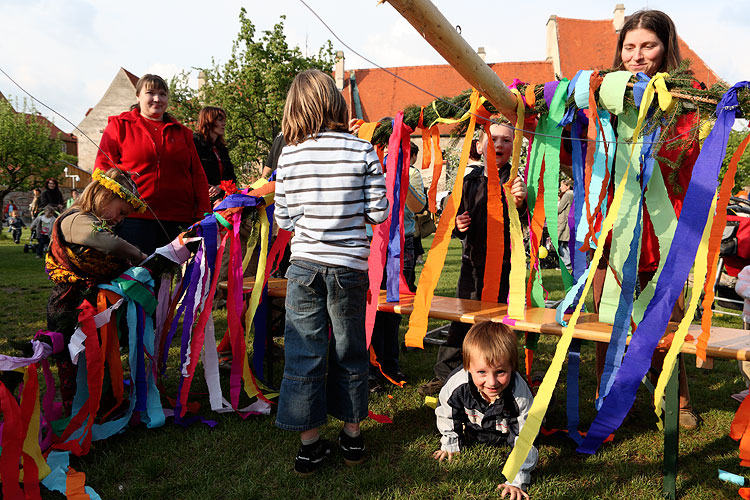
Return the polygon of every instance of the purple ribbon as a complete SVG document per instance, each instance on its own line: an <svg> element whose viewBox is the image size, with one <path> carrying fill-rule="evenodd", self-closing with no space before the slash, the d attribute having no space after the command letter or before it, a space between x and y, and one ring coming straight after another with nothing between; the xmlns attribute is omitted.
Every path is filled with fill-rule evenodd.
<svg viewBox="0 0 750 500"><path fill-rule="evenodd" d="M619 427L634 401L637 389L650 366L652 355L667 326L674 304L681 293L689 272L692 267L718 182L718 176L726 151L727 142L739 108L737 93L738 89L749 86L748 82L740 82L726 92L717 106L717 120L695 164L673 240L680 243L671 246L663 269L658 280L653 298L648 305L643 318L631 342L621 367L617 374L609 396L604 399L604 403L578 452L592 454L599 448L606 437Z"/></svg>
<svg viewBox="0 0 750 500"><path fill-rule="evenodd" d="M548 108L550 106L556 90L560 82L558 81L552 81L544 83L544 98Z"/></svg>

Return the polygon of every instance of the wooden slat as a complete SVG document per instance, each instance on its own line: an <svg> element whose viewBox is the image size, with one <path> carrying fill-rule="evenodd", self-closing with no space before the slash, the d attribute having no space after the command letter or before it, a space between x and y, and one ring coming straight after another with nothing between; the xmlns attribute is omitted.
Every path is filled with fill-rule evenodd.
<svg viewBox="0 0 750 500"><path fill-rule="evenodd" d="M484 321L502 322L519 331L561 336L563 327L555 321L555 309L527 308L523 320L507 320L507 305L448 297L434 296L428 317L449 321L458 321L472 324ZM710 341L707 350L707 357L719 359L733 359L750 361L750 331L720 327L713 327ZM602 342L609 342L613 325L598 322L598 315L591 313L582 313L576 326L574 338ZM414 295L402 295L398 303L390 303L386 301L386 291L381 291L378 310L409 316L413 310ZM268 283L269 297L286 297L286 278L270 278ZM695 340L684 342L681 353L696 354ZM244 278L243 283L243 292L250 292L254 284L254 278ZM695 339L700 334L700 325L692 325L688 333ZM673 333L677 327L677 323L670 323L666 333ZM662 347L668 347L666 341ZM570 315L566 315L565 320L569 319Z"/></svg>

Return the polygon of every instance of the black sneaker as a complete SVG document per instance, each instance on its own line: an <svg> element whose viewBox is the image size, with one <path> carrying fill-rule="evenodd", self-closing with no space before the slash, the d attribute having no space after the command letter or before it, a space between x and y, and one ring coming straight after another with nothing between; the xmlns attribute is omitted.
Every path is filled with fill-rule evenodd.
<svg viewBox="0 0 750 500"><path fill-rule="evenodd" d="M312 444L301 446L295 458L294 469L297 474L304 476L311 474L317 470L332 451L332 447L330 442L322 438Z"/></svg>
<svg viewBox="0 0 750 500"><path fill-rule="evenodd" d="M362 436L360 435L354 438L349 436L342 430L339 435L338 440L340 448L344 457L345 464L350 466L362 464L364 461L364 456L365 448Z"/></svg>

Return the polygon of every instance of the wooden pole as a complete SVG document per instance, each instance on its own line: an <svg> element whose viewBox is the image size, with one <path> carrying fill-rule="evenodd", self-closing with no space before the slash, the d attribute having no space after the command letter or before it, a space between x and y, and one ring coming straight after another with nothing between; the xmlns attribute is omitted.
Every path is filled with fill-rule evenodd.
<svg viewBox="0 0 750 500"><path fill-rule="evenodd" d="M516 98L496 73L495 74L474 50L461 36L436 7L428 0L380 0L389 2L461 76L465 79L495 106L502 113L514 123L516 115Z"/></svg>

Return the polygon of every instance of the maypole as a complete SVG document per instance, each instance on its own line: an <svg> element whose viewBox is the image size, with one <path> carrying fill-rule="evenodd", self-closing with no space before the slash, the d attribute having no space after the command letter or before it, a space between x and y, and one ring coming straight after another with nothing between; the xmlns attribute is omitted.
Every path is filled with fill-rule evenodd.
<svg viewBox="0 0 750 500"><path fill-rule="evenodd" d="M516 120L517 99L499 77L480 57L454 28L430 0L380 0L389 2L460 75L475 88L494 106L514 124Z"/></svg>

